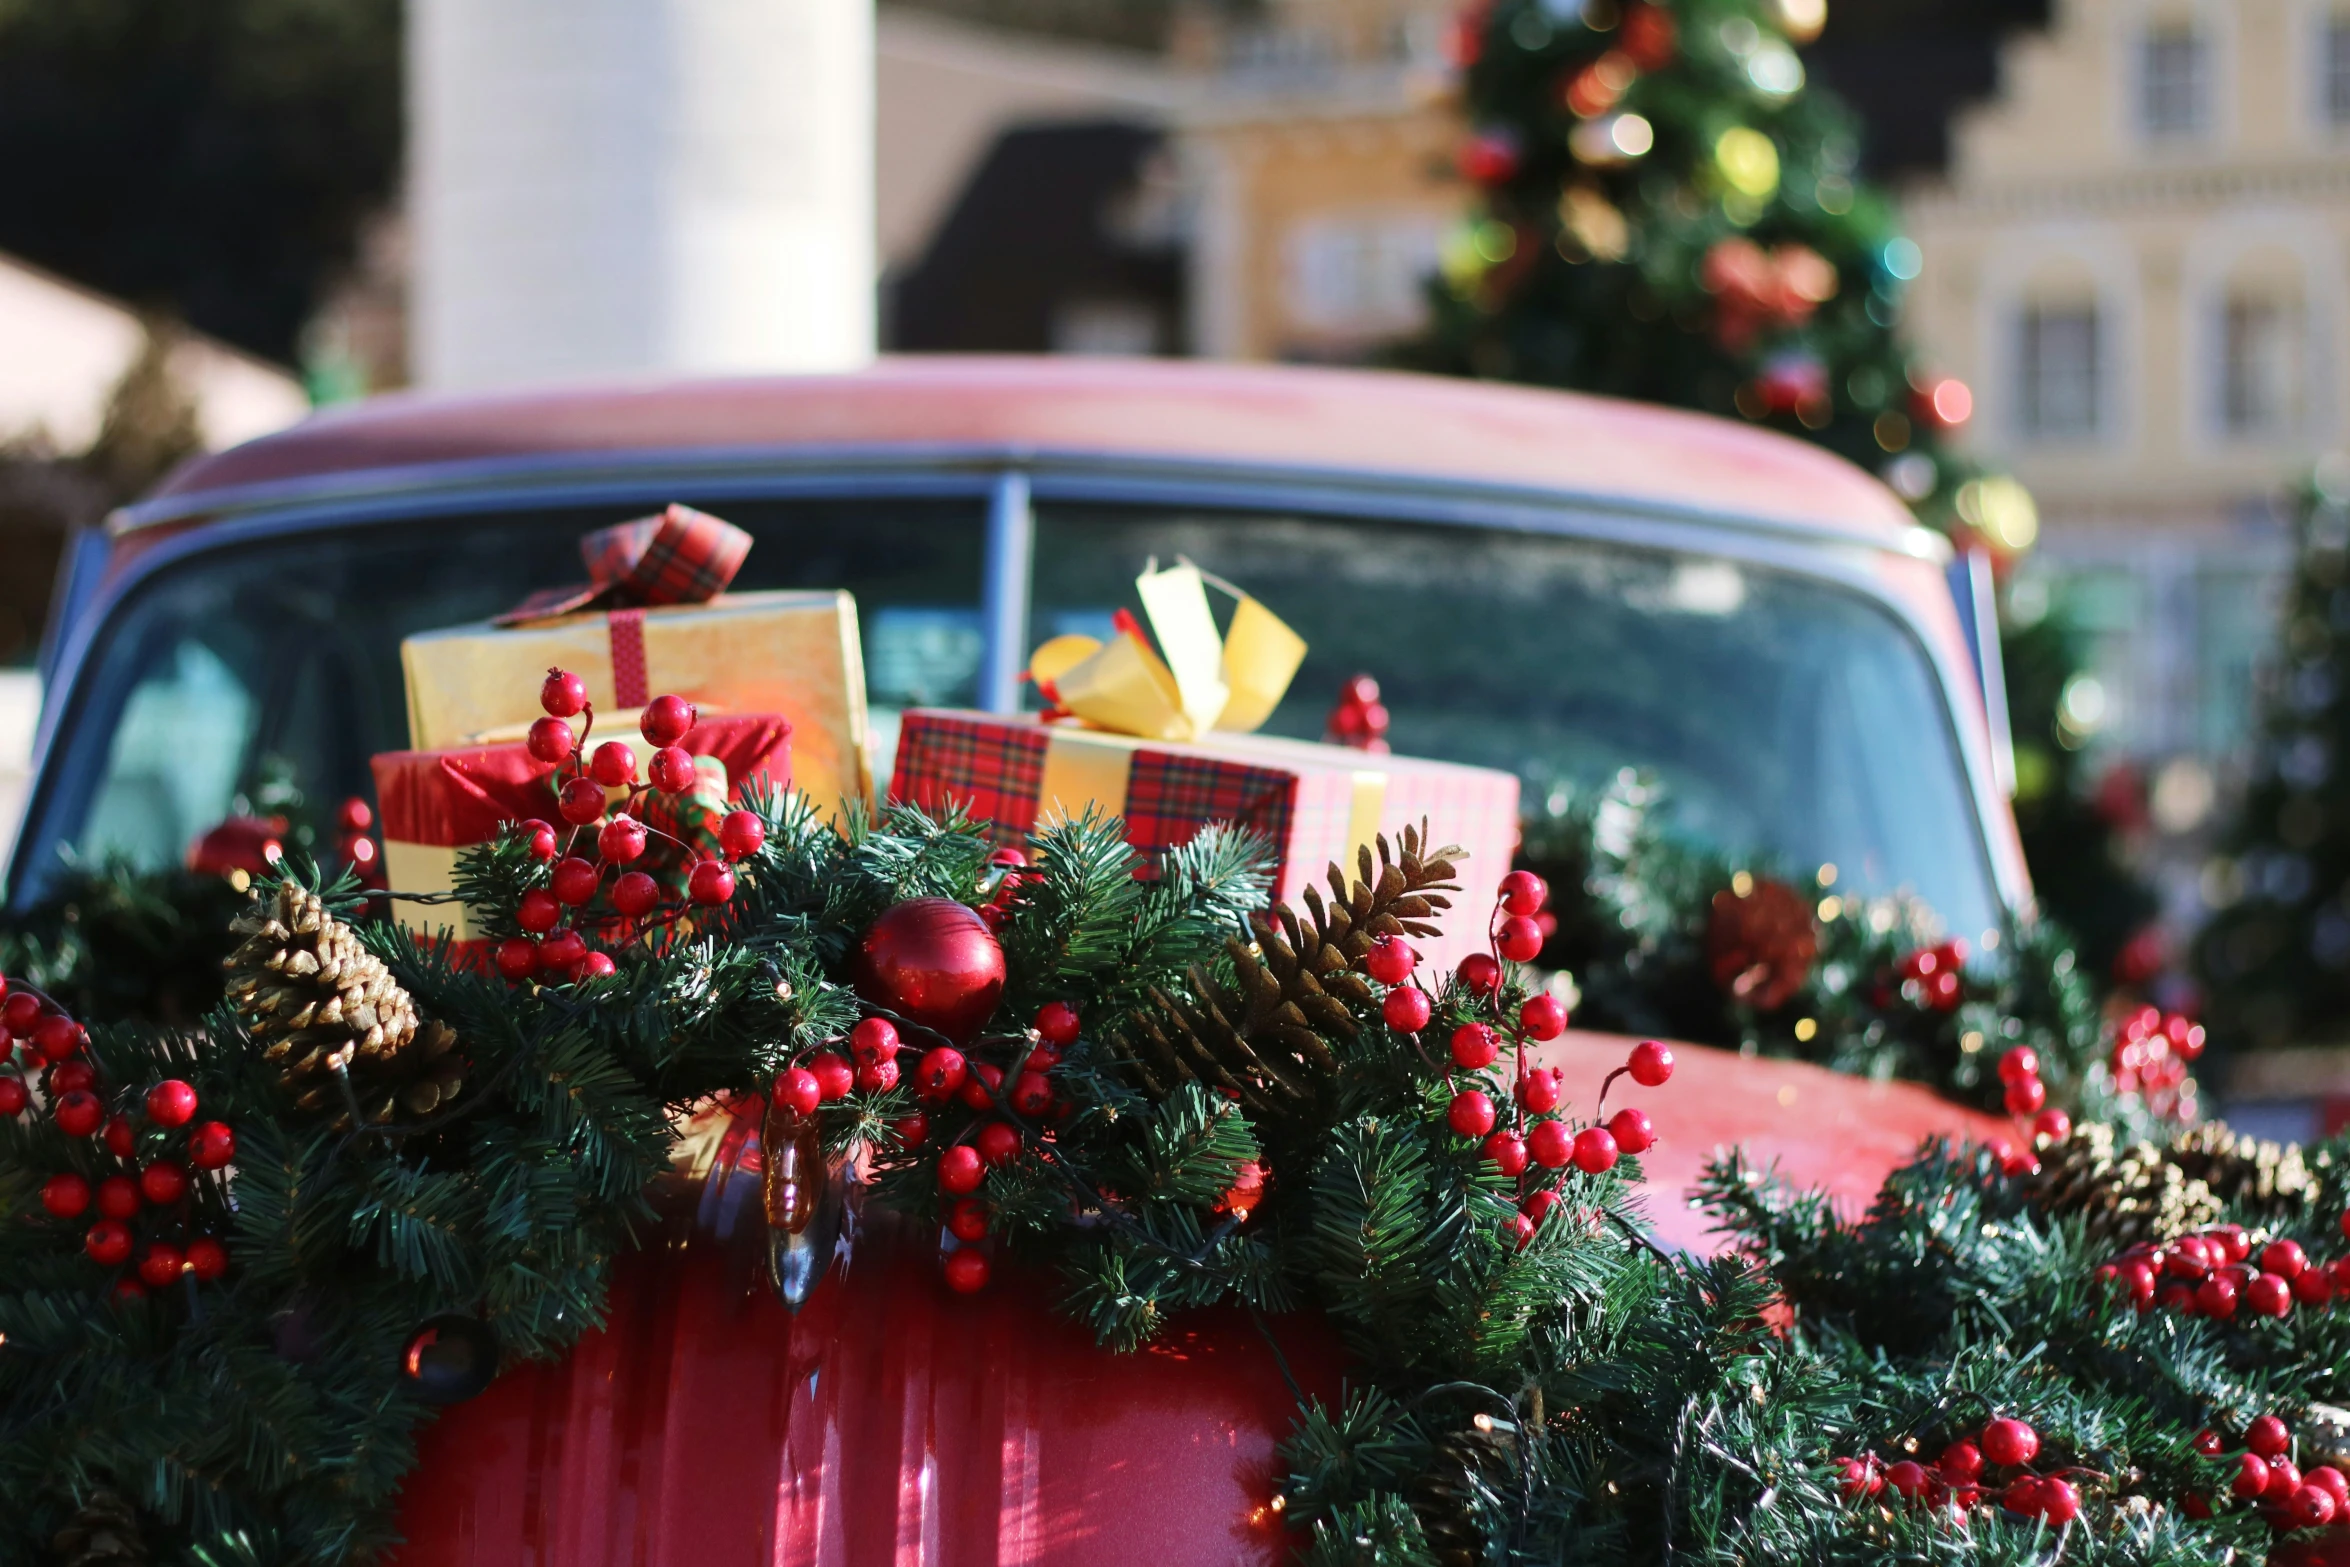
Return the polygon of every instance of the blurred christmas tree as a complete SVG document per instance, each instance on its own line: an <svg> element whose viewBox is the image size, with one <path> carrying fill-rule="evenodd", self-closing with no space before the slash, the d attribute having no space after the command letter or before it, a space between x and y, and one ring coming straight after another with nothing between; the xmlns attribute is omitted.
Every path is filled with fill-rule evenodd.
<svg viewBox="0 0 2350 1567"><path fill-rule="evenodd" d="M2204 929L2196 953L2215 1041L2227 1049L2342 1042L2350 1032L2350 777L2340 766L2350 729L2350 561L2350 487L2322 476L2298 498L2299 556L2279 614L2280 642L2258 677L2262 724L2241 814L2222 844L2223 881L2236 900Z"/></svg>

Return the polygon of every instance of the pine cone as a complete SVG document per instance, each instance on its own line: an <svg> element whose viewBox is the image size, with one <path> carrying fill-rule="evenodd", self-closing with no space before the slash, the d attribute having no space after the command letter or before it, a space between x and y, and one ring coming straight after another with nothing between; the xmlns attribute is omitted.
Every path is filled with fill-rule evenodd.
<svg viewBox="0 0 2350 1567"><path fill-rule="evenodd" d="M149 1560L135 1508L120 1497L107 1491L95 1494L52 1539L52 1550L63 1567L143 1567Z"/></svg>
<svg viewBox="0 0 2350 1567"><path fill-rule="evenodd" d="M1133 1014L1126 1060L1147 1091L1161 1097L1193 1079L1236 1095L1254 1115L1274 1119L1304 1113L1314 1106L1337 1064L1327 1039L1350 1040L1358 1033L1353 1007L1371 1005L1375 992L1356 967L1378 935L1430 937L1438 932L1432 918L1449 906L1457 847L1425 852L1424 829L1405 829L1394 847L1384 835L1358 852L1357 879L1350 885L1338 864L1329 866L1330 902L1310 882L1302 891L1306 919L1284 906L1252 919L1255 946L1235 938L1227 944L1235 979L1227 984L1195 965L1189 972L1189 995L1153 990L1152 1005Z"/></svg>
<svg viewBox="0 0 2350 1567"><path fill-rule="evenodd" d="M1742 892L1735 886L1714 893L1705 936L1706 962L1713 981L1729 996L1767 1013L1791 1001L1808 979L1818 952L1818 937L1811 906L1784 884L1767 878L1753 878Z"/></svg>
<svg viewBox="0 0 2350 1567"><path fill-rule="evenodd" d="M2168 1158L2193 1178L2203 1181L2222 1202L2247 1203L2274 1214L2282 1215L2306 1201L2316 1190L2316 1181L2299 1145L2275 1143L2241 1136L2222 1123L2210 1123L2179 1134L2171 1143Z"/></svg>
<svg viewBox="0 0 2350 1567"><path fill-rule="evenodd" d="M1472 1427L1451 1431L1437 1441L1435 1454L1426 1468L1410 1483L1407 1496L1437 1562L1444 1567L1474 1567L1484 1559L1484 1535L1475 1523L1477 1495L1492 1490L1492 1477L1506 1470L1515 1447L1513 1437L1498 1430L1480 1431Z"/></svg>
<svg viewBox="0 0 2350 1567"><path fill-rule="evenodd" d="M2114 1246L2163 1242L2218 1221L2223 1201L2205 1181L2193 1175L2173 1151L2148 1142L2117 1148L2113 1128L2101 1123L2083 1123L2041 1152L2041 1170L2034 1180L2033 1193L2042 1207L2052 1214L2081 1214L2090 1238Z"/></svg>
<svg viewBox="0 0 2350 1567"><path fill-rule="evenodd" d="M230 929L244 940L227 961L227 995L303 1110L336 1113L338 1127L347 1127L351 1114L336 1076L346 1076L365 1120L387 1122L397 1108L424 1115L456 1096L462 1086L463 1062L453 1049L456 1037L443 1023L420 1023L412 1000L387 969L314 894L288 881L260 891Z"/></svg>

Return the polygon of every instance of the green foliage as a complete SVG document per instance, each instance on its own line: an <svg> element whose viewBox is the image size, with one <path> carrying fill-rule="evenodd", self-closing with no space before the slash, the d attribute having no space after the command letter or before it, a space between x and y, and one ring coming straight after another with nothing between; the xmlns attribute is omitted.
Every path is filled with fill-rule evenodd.
<svg viewBox="0 0 2350 1567"><path fill-rule="evenodd" d="M221 963L235 943L226 926L244 900L222 877L186 871L138 872L123 864L104 863L60 874L47 898L0 921L0 973L35 982L86 1023L192 1023L218 1004L222 992Z"/></svg>

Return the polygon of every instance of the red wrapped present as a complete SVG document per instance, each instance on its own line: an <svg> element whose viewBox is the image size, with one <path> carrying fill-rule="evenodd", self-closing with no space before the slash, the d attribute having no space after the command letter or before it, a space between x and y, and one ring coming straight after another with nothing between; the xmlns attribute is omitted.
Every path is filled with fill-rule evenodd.
<svg viewBox="0 0 2350 1567"><path fill-rule="evenodd" d="M1357 847L1425 821L1435 845L1457 844L1467 855L1459 866L1462 892L1443 921L1444 935L1425 944L1428 957L1446 965L1483 946L1498 883L1508 870L1518 837L1518 779L1490 769L1263 736L1212 731L1194 742L1151 740L1067 724L975 712L914 709L904 715L889 798L937 811L959 803L993 826L1000 841L1016 847L1041 826L1083 813L1089 803L1124 819L1129 844L1151 854L1184 844L1209 822L1231 822L1263 832L1279 851L1273 898L1286 902L1334 860L1352 869Z"/></svg>
<svg viewBox="0 0 2350 1567"><path fill-rule="evenodd" d="M371 758L384 841L383 863L394 892L443 893L453 890L458 851L493 838L501 823L535 818L561 826L551 783L556 768L531 756L525 744L514 742L453 749L383 753ZM791 783L790 723L773 714L705 715L681 743L691 752L723 763L731 798L740 800L745 783L762 776L781 788ZM460 942L477 939L461 903L430 904L394 899L393 916L408 929L424 933L451 928ZM582 832L583 852L592 854L592 834Z"/></svg>

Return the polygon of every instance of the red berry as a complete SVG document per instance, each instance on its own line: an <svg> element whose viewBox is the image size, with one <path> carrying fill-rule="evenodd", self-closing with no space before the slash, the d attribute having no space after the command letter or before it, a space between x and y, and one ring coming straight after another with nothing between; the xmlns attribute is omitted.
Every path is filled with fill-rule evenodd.
<svg viewBox="0 0 2350 1567"><path fill-rule="evenodd" d="M1512 962L1525 963L1538 957L1544 945L1543 932L1534 920L1528 917L1514 916L1503 922L1495 938L1496 949L1502 957Z"/></svg>
<svg viewBox="0 0 2350 1567"><path fill-rule="evenodd" d="M1527 1069L1517 1087L1517 1099L1529 1113L1542 1114L1555 1110L1563 1100L1563 1074L1559 1069L1539 1068Z"/></svg>
<svg viewBox="0 0 2350 1567"><path fill-rule="evenodd" d="M530 977L537 967L536 945L527 938L515 937L498 942L494 955L495 964L501 976L512 982L519 982Z"/></svg>
<svg viewBox="0 0 2350 1567"><path fill-rule="evenodd" d="M984 1167L978 1150L968 1145L956 1145L945 1150L940 1157L938 1169L938 1184L941 1191L951 1196L966 1196L979 1187L984 1175Z"/></svg>
<svg viewBox="0 0 2350 1567"><path fill-rule="evenodd" d="M972 1294L984 1289L990 1281L991 1267L985 1252L965 1246L949 1254L943 1259L943 1274L948 1287L956 1293Z"/></svg>
<svg viewBox="0 0 2350 1567"><path fill-rule="evenodd" d="M1447 1109L1447 1121L1454 1135L1466 1138L1482 1138L1493 1129L1496 1118L1496 1110L1491 1098L1481 1091L1469 1090L1455 1095Z"/></svg>
<svg viewBox="0 0 2350 1567"><path fill-rule="evenodd" d="M1459 982L1464 989L1474 996L1486 996L1498 993L1503 981L1501 966L1495 958L1485 953L1473 953L1463 960L1457 971Z"/></svg>
<svg viewBox="0 0 2350 1567"><path fill-rule="evenodd" d="M616 963L607 953L599 951L589 951L581 961L579 970L581 978L599 978L608 976L616 972Z"/></svg>
<svg viewBox="0 0 2350 1567"><path fill-rule="evenodd" d="M2242 1262L2249 1257L2251 1249L2250 1241L2241 1225L2223 1224L2205 1232L2206 1246L2218 1245L2222 1254L2220 1260L2231 1263Z"/></svg>
<svg viewBox="0 0 2350 1567"><path fill-rule="evenodd" d="M1569 1020L1567 1008L1558 998L1546 992L1528 998L1520 1007L1518 1023L1528 1037L1539 1042L1554 1039L1563 1034Z"/></svg>
<svg viewBox="0 0 2350 1567"><path fill-rule="evenodd" d="M2307 1254L2299 1244L2289 1239L2276 1239L2262 1249L2260 1263L2262 1270L2290 1280L2297 1279L2308 1266Z"/></svg>
<svg viewBox="0 0 2350 1567"><path fill-rule="evenodd" d="M665 793L682 795L692 791L698 780L692 755L681 747L666 746L654 751L647 765L647 776L654 788Z"/></svg>
<svg viewBox="0 0 2350 1567"><path fill-rule="evenodd" d="M94 1225L85 1236L85 1250L92 1259L109 1268L119 1266L129 1258L133 1242L129 1229L118 1220L106 1219Z"/></svg>
<svg viewBox="0 0 2350 1567"><path fill-rule="evenodd" d="M19 990L0 1005L0 1025L17 1038L25 1038L36 1028L42 1015L42 1007L39 999L29 992Z"/></svg>
<svg viewBox="0 0 2350 1567"><path fill-rule="evenodd" d="M123 1277L116 1282L111 1292L112 1300L121 1305L128 1306L144 1301L148 1293L135 1277Z"/></svg>
<svg viewBox="0 0 2350 1567"><path fill-rule="evenodd" d="M1958 1482L1972 1481L1979 1477L1983 1468L1983 1456L1979 1448L1971 1442L1960 1440L1947 1445L1940 1456L1938 1467L1946 1478Z"/></svg>
<svg viewBox="0 0 2350 1567"><path fill-rule="evenodd" d="M1886 1470L1885 1483L1906 1500L1915 1501L1927 1489L1928 1479L1924 1467L1911 1460L1903 1460L1893 1464Z"/></svg>
<svg viewBox="0 0 2350 1567"><path fill-rule="evenodd" d="M2317 1465L2303 1475L2304 1484L2317 1486L2330 1494L2335 1501L2337 1515L2350 1510L2350 1478L2331 1465Z"/></svg>
<svg viewBox="0 0 2350 1567"><path fill-rule="evenodd" d="M909 1150L920 1146L927 1140L928 1126L927 1116L919 1111L900 1118L892 1123L892 1132L901 1148Z"/></svg>
<svg viewBox="0 0 2350 1567"><path fill-rule="evenodd" d="M30 1093L22 1079L13 1075L0 1075L0 1119L13 1118L22 1114L30 1105Z"/></svg>
<svg viewBox="0 0 2350 1567"><path fill-rule="evenodd" d="M1601 1174L1613 1168L1619 1158L1619 1148L1612 1134L1600 1127L1588 1127L1579 1132L1574 1139L1572 1157L1577 1168L1588 1174Z"/></svg>
<svg viewBox="0 0 2350 1567"><path fill-rule="evenodd" d="M2333 1279L2326 1269L2312 1266L2293 1279L2293 1291L2296 1299L2304 1305L2321 1306L2330 1303L2334 1293Z"/></svg>
<svg viewBox="0 0 2350 1567"><path fill-rule="evenodd" d="M882 1057L859 1062L855 1069L855 1084L858 1091L869 1094L885 1092L897 1086L900 1075L899 1065L893 1057Z"/></svg>
<svg viewBox="0 0 2350 1567"><path fill-rule="evenodd" d="M92 1200L92 1192L89 1182L79 1174L64 1172L51 1177L43 1184L41 1198L44 1209L53 1216L64 1219L77 1218L87 1210Z"/></svg>
<svg viewBox="0 0 2350 1567"><path fill-rule="evenodd" d="M937 1046L924 1053L915 1071L915 1091L920 1098L935 1102L943 1102L953 1097L964 1084L967 1074L967 1063L962 1053L949 1046Z"/></svg>
<svg viewBox="0 0 2350 1567"><path fill-rule="evenodd" d="M1050 1110L1055 1099L1050 1082L1040 1071L1025 1071L1017 1077L1008 1096L1009 1105L1018 1114L1034 1119L1042 1116Z"/></svg>
<svg viewBox="0 0 2350 1567"><path fill-rule="evenodd" d="M533 888L523 893L519 901L516 917L517 924L526 932L542 936L553 930L562 918L562 906L555 894L545 889Z"/></svg>
<svg viewBox="0 0 2350 1567"><path fill-rule="evenodd" d="M2038 1514L2052 1525L2061 1526L2069 1523L2078 1517L2081 1509L2081 1497L2076 1487L2065 1479L2051 1477L2041 1481L2038 1490Z"/></svg>
<svg viewBox="0 0 2350 1567"><path fill-rule="evenodd" d="M2039 1111L2046 1103L2046 1089L2038 1078L2028 1078L2007 1084L2005 1091L2005 1106L2011 1115L2026 1115Z"/></svg>
<svg viewBox="0 0 2350 1567"><path fill-rule="evenodd" d="M1551 1212L1559 1206L1561 1199L1555 1190L1542 1189L1529 1194L1521 1205L1521 1211L1538 1225L1545 1220Z"/></svg>
<svg viewBox="0 0 2350 1567"><path fill-rule="evenodd" d="M636 780L637 762L634 750L625 741L611 740L598 745L588 764L588 775L596 783L607 789L625 788Z"/></svg>
<svg viewBox="0 0 2350 1567"><path fill-rule="evenodd" d="M224 1247L217 1239L207 1236L190 1241L186 1254L187 1264L198 1280L208 1282L218 1279L227 1271L229 1259Z"/></svg>
<svg viewBox="0 0 2350 1567"><path fill-rule="evenodd" d="M1493 1029L1482 1023L1471 1022L1455 1030L1450 1041L1451 1056L1457 1065L1465 1069L1475 1070L1490 1065L1499 1055L1499 1041Z"/></svg>
<svg viewBox="0 0 2350 1567"><path fill-rule="evenodd" d="M1517 1250L1523 1250L1534 1238L1537 1232L1536 1221L1523 1212L1510 1214L1502 1223L1503 1232Z"/></svg>
<svg viewBox="0 0 2350 1567"><path fill-rule="evenodd" d="M354 796L346 798L338 809L337 824L340 831L346 834L366 833L374 824L374 812L365 798Z"/></svg>
<svg viewBox="0 0 2350 1567"><path fill-rule="evenodd" d="M611 897L613 908L627 918L640 918L653 910L660 901L660 885L649 875L642 872L630 871L624 873L616 880Z"/></svg>
<svg viewBox="0 0 2350 1567"><path fill-rule="evenodd" d="M1528 1153L1524 1140L1512 1132L1502 1131L1494 1133L1486 1139L1483 1148L1484 1157L1505 1177L1515 1177L1524 1171L1528 1162Z"/></svg>
<svg viewBox="0 0 2350 1567"><path fill-rule="evenodd" d="M1875 1496L1883 1489L1884 1480L1872 1459L1845 1457L1836 1460L1839 1476L1839 1491L1845 1500L1860 1500Z"/></svg>
<svg viewBox="0 0 2350 1567"><path fill-rule="evenodd" d="M2171 1275L2190 1280L2199 1279L2211 1269L2215 1261L2202 1237L2190 1235L2172 1244L2165 1260L2165 1267Z"/></svg>
<svg viewBox="0 0 2350 1567"><path fill-rule="evenodd" d="M606 791L590 777L574 777L562 785L558 800L559 813L568 824L582 826L597 822L604 814L607 803Z"/></svg>
<svg viewBox="0 0 2350 1567"><path fill-rule="evenodd" d="M2033 1123L2036 1135L2048 1137L2052 1142L2061 1142L2068 1138L2072 1127L2069 1115L2062 1108L2049 1108L2040 1112Z"/></svg>
<svg viewBox="0 0 2350 1567"><path fill-rule="evenodd" d="M59 1129L70 1137L87 1137L97 1132L105 1119L105 1112L99 1100L86 1090L61 1095L53 1104L52 1116Z"/></svg>
<svg viewBox="0 0 2350 1567"><path fill-rule="evenodd" d="M1539 912L1548 899L1548 888L1542 878L1527 870L1518 869L1505 876L1499 888L1500 899L1506 911L1513 916L1529 917Z"/></svg>
<svg viewBox="0 0 2350 1567"><path fill-rule="evenodd" d="M1409 978L1416 966L1417 956L1407 941L1392 935L1382 935L1374 939L1363 960L1365 969L1372 979L1383 985L1399 985Z"/></svg>
<svg viewBox="0 0 2350 1567"><path fill-rule="evenodd" d="M589 700L587 686L579 675L551 667L542 686L540 697L542 707L547 714L559 718L574 716L584 710Z"/></svg>
<svg viewBox="0 0 2350 1567"><path fill-rule="evenodd" d="M2198 1432L2193 1441L2193 1445L2198 1454L2207 1457L2217 1457L2225 1451L2225 1440L2214 1430L2207 1428Z"/></svg>
<svg viewBox="0 0 2350 1567"><path fill-rule="evenodd" d="M50 1094L58 1095L79 1090L96 1090L97 1076L94 1066L86 1060L70 1060L50 1069L48 1085Z"/></svg>
<svg viewBox="0 0 2350 1567"><path fill-rule="evenodd" d="M821 1086L813 1073L802 1067L792 1067L778 1075L771 1091L772 1100L777 1107L805 1116L813 1113L822 1099Z"/></svg>
<svg viewBox="0 0 2350 1567"><path fill-rule="evenodd" d="M2012 1177L2019 1177L2037 1173L2040 1167L2037 1157L2028 1149L2004 1145L1999 1152L2002 1173Z"/></svg>
<svg viewBox="0 0 2350 1567"><path fill-rule="evenodd" d="M588 954L584 938L575 929L554 932L539 943L536 956L542 972L553 974L568 974L584 962Z"/></svg>
<svg viewBox="0 0 2350 1567"><path fill-rule="evenodd" d="M109 1152L122 1159L128 1160L134 1156L137 1146L137 1137L127 1117L116 1113L105 1122L101 1138Z"/></svg>
<svg viewBox="0 0 2350 1567"><path fill-rule="evenodd" d="M1674 1057L1671 1049L1661 1042L1650 1040L1637 1044L1627 1059L1627 1069L1635 1082L1646 1087L1660 1087L1669 1080L1674 1068Z"/></svg>
<svg viewBox="0 0 2350 1567"><path fill-rule="evenodd" d="M2029 1046L2008 1050L1997 1063L1997 1072L2002 1084L2011 1084L2039 1077L2040 1070L2036 1051Z"/></svg>
<svg viewBox="0 0 2350 1567"><path fill-rule="evenodd" d="M2027 1464L2039 1451L2040 1439L2033 1427L2020 1419L2001 1417L1989 1421L1982 1430L1979 1446L1981 1453L1993 1464L2004 1466Z"/></svg>
<svg viewBox="0 0 2350 1567"><path fill-rule="evenodd" d="M531 724L525 746L533 758L552 767L570 759L576 750L577 738L571 726L561 718L550 716L537 719Z"/></svg>
<svg viewBox="0 0 2350 1567"><path fill-rule="evenodd" d="M1644 1111L1628 1107L1618 1111L1607 1123L1607 1130L1623 1153L1637 1155L1646 1151L1654 1145L1656 1139L1652 1122Z"/></svg>
<svg viewBox="0 0 2350 1567"><path fill-rule="evenodd" d="M764 820L753 811L738 809L727 813L721 820L718 832L720 848L727 858L738 861L756 853L765 845L766 827Z"/></svg>
<svg viewBox="0 0 2350 1567"><path fill-rule="evenodd" d="M1403 986L1388 991L1382 1005L1383 1018L1389 1028L1402 1033L1416 1033L1427 1027L1432 1015L1431 1003L1425 992L1415 987Z"/></svg>
<svg viewBox="0 0 2350 1567"><path fill-rule="evenodd" d="M999 1067L985 1063L972 1063L959 1094L960 1101L970 1109L983 1113L991 1111L995 1108L996 1094L1002 1083L1002 1073Z"/></svg>
<svg viewBox="0 0 2350 1567"><path fill-rule="evenodd" d="M1032 1025L1045 1042L1058 1048L1065 1049L1076 1042L1082 1029L1078 1013L1065 1002L1053 1001L1045 1004L1036 1014Z"/></svg>
<svg viewBox="0 0 2350 1567"><path fill-rule="evenodd" d="M704 906L716 906L729 902L736 887L735 875L722 860L703 860L694 865L688 880L688 896L695 902Z"/></svg>
<svg viewBox="0 0 2350 1567"><path fill-rule="evenodd" d="M900 1047L899 1033L887 1018L868 1017L859 1021L850 1032L849 1041L852 1056L860 1061L883 1058L894 1058Z"/></svg>
<svg viewBox="0 0 2350 1567"><path fill-rule="evenodd" d="M2257 1315L2281 1318L2290 1312L2292 1301L2292 1286L2286 1279L2276 1274L2264 1272L2255 1276L2243 1289L2244 1302Z"/></svg>
<svg viewBox="0 0 2350 1567"><path fill-rule="evenodd" d="M2315 1528L2331 1523L2337 1512L2337 1500L2327 1489L2304 1483L2289 1496L2284 1504L2288 1523L2295 1528Z"/></svg>
<svg viewBox="0 0 2350 1567"><path fill-rule="evenodd" d="M42 1019L32 1033L32 1047L50 1064L62 1063L77 1054L87 1043L87 1032L81 1025L62 1015L53 1015Z"/></svg>
<svg viewBox="0 0 2350 1567"><path fill-rule="evenodd" d="M574 907L584 905L594 898L600 885L601 869L596 863L573 855L562 859L554 866L551 876L551 889L555 898L562 904Z"/></svg>
<svg viewBox="0 0 2350 1567"><path fill-rule="evenodd" d="M676 695L666 694L655 697L645 708L640 718L640 731L648 742L658 747L674 747L679 745L693 728L698 719L697 709Z"/></svg>
<svg viewBox="0 0 2350 1567"><path fill-rule="evenodd" d="M190 1135L189 1145L190 1161L199 1170L221 1169L234 1161L236 1148L232 1127L222 1121L209 1121L197 1127Z"/></svg>
<svg viewBox="0 0 2350 1567"><path fill-rule="evenodd" d="M2263 1495L2266 1501L2282 1504L2304 1483L2298 1469L2288 1458L2278 1457L2269 1460L2269 1481Z"/></svg>
<svg viewBox="0 0 2350 1567"><path fill-rule="evenodd" d="M1020 1152L1021 1138L1017 1129L1004 1121L989 1121L980 1127L975 1138L975 1144L981 1158L988 1166L997 1167L1010 1163Z"/></svg>
<svg viewBox="0 0 2350 1567"><path fill-rule="evenodd" d="M1567 1163L1573 1152L1574 1136L1564 1123L1547 1119L1536 1124L1527 1135L1528 1150L1535 1162L1546 1169L1559 1169Z"/></svg>
<svg viewBox="0 0 2350 1567"><path fill-rule="evenodd" d="M2272 1415L2261 1415L2250 1422L2246 1430L2245 1445L2251 1452L2265 1458L2274 1458L2287 1452L2291 1445L2290 1432L2282 1420Z"/></svg>
<svg viewBox="0 0 2350 1567"><path fill-rule="evenodd" d="M2216 1320L2232 1319L2237 1307L2238 1289L2233 1278L2223 1273L2213 1273L2206 1277L2196 1288L2194 1299L2196 1309L2203 1314Z"/></svg>
<svg viewBox="0 0 2350 1567"><path fill-rule="evenodd" d="M185 1258L176 1246L157 1241L151 1245L139 1263L139 1276L150 1288L163 1289L179 1277L184 1268Z"/></svg>
<svg viewBox="0 0 2350 1567"><path fill-rule="evenodd" d="M158 1206L171 1206L186 1196L190 1182L187 1170L176 1162L156 1161L141 1171L138 1182L140 1191L146 1201Z"/></svg>
<svg viewBox="0 0 2350 1567"><path fill-rule="evenodd" d="M954 1203L948 1213L947 1228L958 1240L969 1243L983 1240L987 1233L987 1210L984 1202L971 1198L963 1198Z"/></svg>
<svg viewBox="0 0 2350 1567"><path fill-rule="evenodd" d="M597 841L599 855L608 863L627 864L639 858L646 850L647 834L643 826L626 813L616 815L600 829Z"/></svg>
<svg viewBox="0 0 2350 1567"><path fill-rule="evenodd" d="M817 1053L808 1061L807 1068L815 1077L819 1085L822 1100L826 1102L836 1101L847 1096L854 1084L854 1071L847 1059L835 1053L826 1051Z"/></svg>
<svg viewBox="0 0 2350 1567"><path fill-rule="evenodd" d="M2270 1478L2270 1469L2265 1460L2256 1454L2246 1453L2239 1458L2238 1472L2231 1486L2232 1493L2240 1498L2248 1499L2257 1498L2265 1492Z"/></svg>

